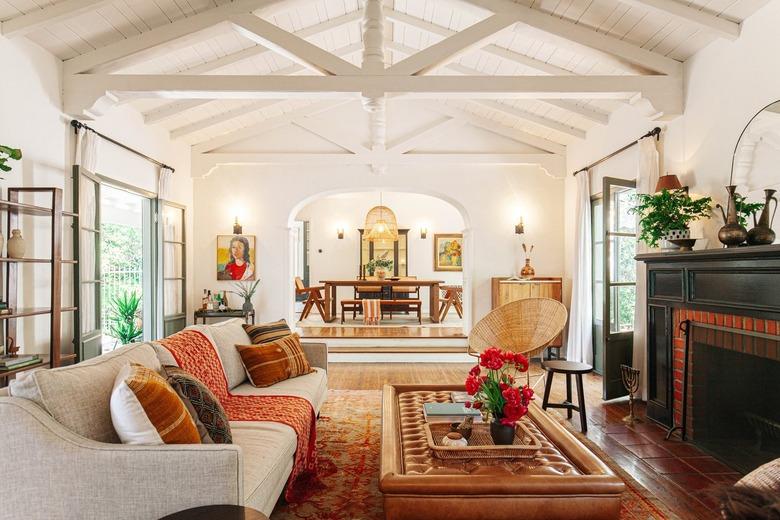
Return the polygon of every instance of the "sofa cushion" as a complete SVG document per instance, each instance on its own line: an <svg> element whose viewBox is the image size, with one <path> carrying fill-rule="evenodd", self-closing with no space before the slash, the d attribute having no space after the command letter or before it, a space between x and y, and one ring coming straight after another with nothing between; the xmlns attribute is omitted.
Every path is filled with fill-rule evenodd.
<svg viewBox="0 0 780 520"><path fill-rule="evenodd" d="M234 433L234 443L242 448L242 456L244 480L244 505L254 508L269 516L283 490L292 470L296 445L296 434L291 427L280 423L266 422L232 422L231 426Z"/></svg>
<svg viewBox="0 0 780 520"><path fill-rule="evenodd" d="M131 361L156 370L160 368L154 349L147 343L137 343L117 348L112 352L71 366L31 372L28 376L20 380L10 382L10 392L12 396L30 399L38 404L63 426L76 433L90 439L101 442L118 443L120 440L112 424L110 409L110 400L116 377L120 370Z"/></svg>
<svg viewBox="0 0 780 520"><path fill-rule="evenodd" d="M272 342L290 335L292 332L284 318L273 322L258 324L244 324L243 327L253 344L262 344Z"/></svg>
<svg viewBox="0 0 780 520"><path fill-rule="evenodd" d="M238 351L250 381L255 387L267 387L288 379L305 375L313 371L304 353L300 343L300 336L296 333L272 342L256 345L235 345Z"/></svg>
<svg viewBox="0 0 780 520"><path fill-rule="evenodd" d="M194 420L181 398L170 384L156 371L134 363L129 363L117 374L110 402L110 413L115 430L124 444L147 445L174 444L200 444L200 435Z"/></svg>
<svg viewBox="0 0 780 520"><path fill-rule="evenodd" d="M191 404L199 421L204 425L210 439L217 444L223 443L228 444L232 442L231 432L228 417L224 409L216 397L206 385L187 371L175 366L164 366L168 381L181 397Z"/></svg>
<svg viewBox="0 0 780 520"><path fill-rule="evenodd" d="M250 395L263 396L276 395L300 397L305 399L310 402L316 414L324 403L327 396L327 372L323 369L315 367L314 372L306 375L286 380L269 387L259 388L253 386L247 382L230 391L232 395Z"/></svg>
<svg viewBox="0 0 780 520"><path fill-rule="evenodd" d="M247 344L252 342L242 327L243 320L236 318L214 324L204 325L194 325L187 327L187 330L196 330L202 333L212 341L216 348L230 389L246 381L247 377L239 355L235 348L236 344Z"/></svg>

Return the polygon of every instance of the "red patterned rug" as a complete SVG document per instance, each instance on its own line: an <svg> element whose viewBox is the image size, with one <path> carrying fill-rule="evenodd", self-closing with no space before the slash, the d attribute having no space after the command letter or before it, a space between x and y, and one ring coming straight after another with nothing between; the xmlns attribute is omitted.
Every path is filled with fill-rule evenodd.
<svg viewBox="0 0 780 520"><path fill-rule="evenodd" d="M378 489L381 421L381 391L330 390L317 425L317 449L319 460L319 475L322 486L314 489L309 497L299 503L289 504L279 501L270 520L384 520L382 496ZM626 481L627 489L623 496L621 520L662 520L674 517L657 500L594 445L588 441L589 447Z"/></svg>

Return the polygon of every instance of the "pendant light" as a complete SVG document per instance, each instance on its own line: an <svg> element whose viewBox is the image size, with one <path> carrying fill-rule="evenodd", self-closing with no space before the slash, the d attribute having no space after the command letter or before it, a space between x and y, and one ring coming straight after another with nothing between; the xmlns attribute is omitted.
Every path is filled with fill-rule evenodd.
<svg viewBox="0 0 780 520"><path fill-rule="evenodd" d="M392 210L382 205L382 194L380 191L380 205L374 207L368 212L366 217L365 228L368 232L365 238L371 242L378 241L394 241L398 240L398 229L396 217Z"/></svg>

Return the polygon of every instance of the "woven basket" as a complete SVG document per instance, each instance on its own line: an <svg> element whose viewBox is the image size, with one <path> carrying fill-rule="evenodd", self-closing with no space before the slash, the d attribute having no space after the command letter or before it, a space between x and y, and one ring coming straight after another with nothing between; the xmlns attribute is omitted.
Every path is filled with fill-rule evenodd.
<svg viewBox="0 0 780 520"><path fill-rule="evenodd" d="M528 429L522 421L517 424L513 445L495 445L490 434L490 425L486 423L474 423L468 446L453 446L440 444L443 438L452 431L449 423L425 423L424 428L429 446L434 456L440 459L508 458L533 458L541 447L541 443Z"/></svg>
<svg viewBox="0 0 780 520"><path fill-rule="evenodd" d="M545 298L529 298L508 303L492 311L476 324L469 334L468 342L469 354L477 356L489 347L497 347L501 349L525 354L530 357L538 354L561 333L566 323L568 314L564 305L556 300Z"/></svg>

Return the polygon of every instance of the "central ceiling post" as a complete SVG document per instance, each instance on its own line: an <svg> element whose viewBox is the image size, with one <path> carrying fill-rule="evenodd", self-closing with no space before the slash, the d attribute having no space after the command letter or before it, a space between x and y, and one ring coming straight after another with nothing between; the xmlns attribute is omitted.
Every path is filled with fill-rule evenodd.
<svg viewBox="0 0 780 520"><path fill-rule="evenodd" d="M384 31L385 21L382 4L382 0L366 0L362 24L363 49L362 60L362 69L364 74L382 74L385 70L385 60ZM386 98L384 92L363 91L362 96L363 107L369 112L370 122L370 149L377 154L384 154L386 147ZM385 173L387 166L384 160L372 162L372 170L376 173Z"/></svg>

